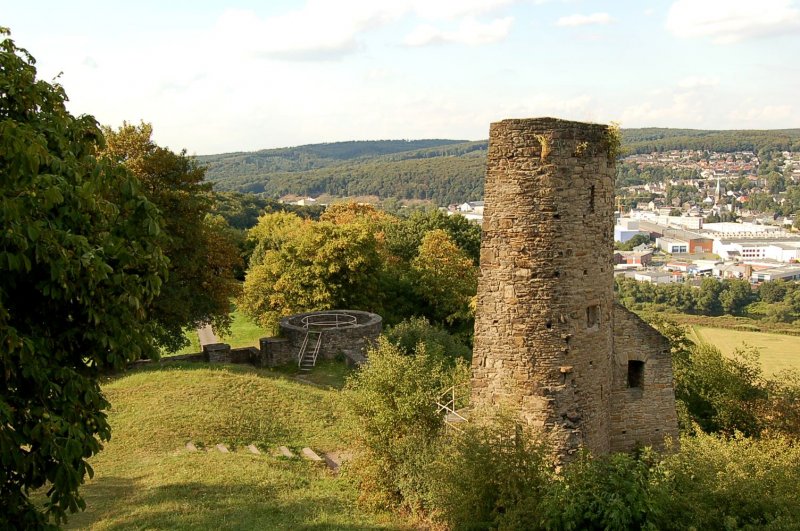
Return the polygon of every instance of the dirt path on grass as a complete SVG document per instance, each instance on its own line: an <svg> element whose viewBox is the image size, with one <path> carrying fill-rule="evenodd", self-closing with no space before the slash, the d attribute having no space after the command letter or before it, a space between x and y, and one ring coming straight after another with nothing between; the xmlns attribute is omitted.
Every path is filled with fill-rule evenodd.
<svg viewBox="0 0 800 531"><path fill-rule="evenodd" d="M219 343L219 339L215 334L210 324L198 329L197 331L201 348L205 345Z"/></svg>

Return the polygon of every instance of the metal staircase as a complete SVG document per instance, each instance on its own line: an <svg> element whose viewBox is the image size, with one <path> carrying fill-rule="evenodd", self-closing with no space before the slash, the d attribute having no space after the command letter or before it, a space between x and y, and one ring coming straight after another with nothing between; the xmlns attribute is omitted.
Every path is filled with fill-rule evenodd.
<svg viewBox="0 0 800 531"><path fill-rule="evenodd" d="M322 337L322 330L314 330L309 328L307 331L298 355L298 366L301 371L310 371L315 366L321 345Z"/></svg>

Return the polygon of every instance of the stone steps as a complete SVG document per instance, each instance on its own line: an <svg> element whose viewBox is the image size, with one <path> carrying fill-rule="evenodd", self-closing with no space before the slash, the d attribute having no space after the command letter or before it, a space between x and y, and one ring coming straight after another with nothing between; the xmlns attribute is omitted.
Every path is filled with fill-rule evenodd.
<svg viewBox="0 0 800 531"><path fill-rule="evenodd" d="M300 456L306 460L316 463L323 463L332 471L337 472L343 462L352 459L352 453L348 451L337 451L319 454L308 447L304 447L299 451ZM238 453L247 452L254 455L264 455L259 448L253 444L232 449L222 443L208 446L190 441L186 443L185 448L188 452L218 452L224 454ZM274 448L272 456L282 458L294 458L299 457L292 450L285 446L281 445Z"/></svg>

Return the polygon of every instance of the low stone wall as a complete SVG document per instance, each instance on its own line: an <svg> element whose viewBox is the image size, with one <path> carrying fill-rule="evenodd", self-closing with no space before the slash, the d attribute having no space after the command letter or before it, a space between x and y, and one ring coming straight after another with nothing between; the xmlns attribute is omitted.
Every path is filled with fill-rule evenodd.
<svg viewBox="0 0 800 531"><path fill-rule="evenodd" d="M212 363L258 364L261 354L258 348L252 347L247 347L231 348L230 345L222 343L203 345L203 353L204 361Z"/></svg>
<svg viewBox="0 0 800 531"><path fill-rule="evenodd" d="M257 365L263 367L272 367L289 363L294 359L296 362L297 351L293 352L291 342L288 338L274 337L259 339L260 349Z"/></svg>
<svg viewBox="0 0 800 531"><path fill-rule="evenodd" d="M382 329L382 318L375 313L351 310L332 310L321 312L309 312L284 318L280 324L280 337L260 338L259 348L253 347L231 348L230 344L218 343L203 345L203 352L161 359L162 362L190 361L195 362L251 364L261 367L273 367L290 363L297 363L300 350L309 331L306 325L322 333L322 338L318 358L323 359L333 359L342 354L349 364L359 365L366 361L366 352L369 346L377 341ZM341 320L341 326L337 328L329 328L319 323L326 320L326 316L333 316L334 321ZM313 349L317 336L313 333L309 339L308 349ZM149 363L148 359L131 365Z"/></svg>

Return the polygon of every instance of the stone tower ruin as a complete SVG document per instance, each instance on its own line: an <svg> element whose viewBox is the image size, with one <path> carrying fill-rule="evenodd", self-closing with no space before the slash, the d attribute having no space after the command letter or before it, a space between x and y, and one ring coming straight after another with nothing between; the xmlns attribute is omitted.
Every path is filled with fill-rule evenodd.
<svg viewBox="0 0 800 531"><path fill-rule="evenodd" d="M518 412L529 425L545 430L559 457L566 458L582 446L596 454L628 450L639 444L661 446L665 436L678 436L671 362L667 340L635 315L613 301L613 190L615 170L613 139L606 126L546 118L502 121L491 125L485 192L485 200L473 361L472 406L504 406Z"/></svg>

